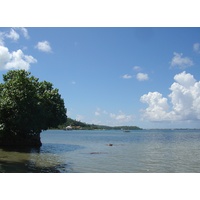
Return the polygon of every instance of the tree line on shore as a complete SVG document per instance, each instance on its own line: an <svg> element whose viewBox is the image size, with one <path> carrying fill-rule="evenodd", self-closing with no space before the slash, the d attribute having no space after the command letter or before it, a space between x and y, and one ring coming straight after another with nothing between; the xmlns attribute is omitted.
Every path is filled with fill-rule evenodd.
<svg viewBox="0 0 200 200"><path fill-rule="evenodd" d="M67 118L67 121L63 124L58 126L58 129L62 129L61 130L65 129L70 126L73 130L141 130L141 128L136 126L110 126L102 125L90 124L86 123L76 120L69 118Z"/></svg>

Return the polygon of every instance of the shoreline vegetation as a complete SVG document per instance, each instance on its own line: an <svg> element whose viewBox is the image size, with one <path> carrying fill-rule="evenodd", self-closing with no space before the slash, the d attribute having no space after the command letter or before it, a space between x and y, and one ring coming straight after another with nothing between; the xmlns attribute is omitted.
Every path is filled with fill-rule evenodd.
<svg viewBox="0 0 200 200"><path fill-rule="evenodd" d="M60 130L142 130L142 128L135 126L109 126L103 125L89 124L75 120L71 119L72 118L67 118L67 122L61 125L59 125L57 129ZM55 128L51 128L54 129L55 131Z"/></svg>
<svg viewBox="0 0 200 200"><path fill-rule="evenodd" d="M67 114L66 116L67 109L65 108L64 101L59 93L58 89L53 87L52 83L45 81L39 81L39 79L31 75L31 73L24 70L11 70L3 75L3 83L0 83L0 147L8 146L29 147L41 147L42 143L41 141L40 134L43 130L46 130L50 127L57 127L61 124L65 123L67 119Z"/></svg>

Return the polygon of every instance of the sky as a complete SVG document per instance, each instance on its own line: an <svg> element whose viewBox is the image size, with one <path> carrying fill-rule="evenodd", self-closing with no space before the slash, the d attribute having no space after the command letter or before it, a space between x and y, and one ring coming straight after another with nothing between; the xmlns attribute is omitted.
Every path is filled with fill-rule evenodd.
<svg viewBox="0 0 200 200"><path fill-rule="evenodd" d="M33 27L24 28L0 27L0 80L2 83L2 75L13 69L24 69L31 72L33 76L38 77L40 81L46 80L53 83L54 87L59 89L61 96L64 100L68 117L88 123L114 126L129 125L138 126L142 128L200 128L200 28L193 28L189 27L183 28L168 28L120 27L116 28L112 27L107 27L103 28L93 27L89 28L85 27L80 28L74 27L54 27L50 28L44 27L33 28Z"/></svg>

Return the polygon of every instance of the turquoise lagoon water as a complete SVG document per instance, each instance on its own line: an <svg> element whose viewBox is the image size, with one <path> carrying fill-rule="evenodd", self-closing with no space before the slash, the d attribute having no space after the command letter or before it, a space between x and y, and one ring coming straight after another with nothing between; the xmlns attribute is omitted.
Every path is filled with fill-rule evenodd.
<svg viewBox="0 0 200 200"><path fill-rule="evenodd" d="M81 130L75 131L48 130L41 133L41 139L43 144L40 149L22 150L6 150L0 149L0 172L16 172L14 173L35 172L44 173L48 172L52 173L56 172L67 173L152 173L179 173L200 172L200 130L144 130L127 132L110 130L112 131L102 131L98 130L92 131Z"/></svg>

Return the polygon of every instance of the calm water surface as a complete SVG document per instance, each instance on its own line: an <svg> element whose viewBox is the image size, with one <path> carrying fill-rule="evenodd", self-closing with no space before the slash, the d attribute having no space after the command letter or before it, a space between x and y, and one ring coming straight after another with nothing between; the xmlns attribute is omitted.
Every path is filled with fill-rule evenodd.
<svg viewBox="0 0 200 200"><path fill-rule="evenodd" d="M123 172L128 173L161 173L165 173L169 172L174 173L200 172L200 130L152 130L132 131L127 133L122 131L64 131L53 130L49 131L46 131L41 134L41 139L43 144L40 149L22 150L6 150L0 149L0 172L43 172L84 173L115 173Z"/></svg>

